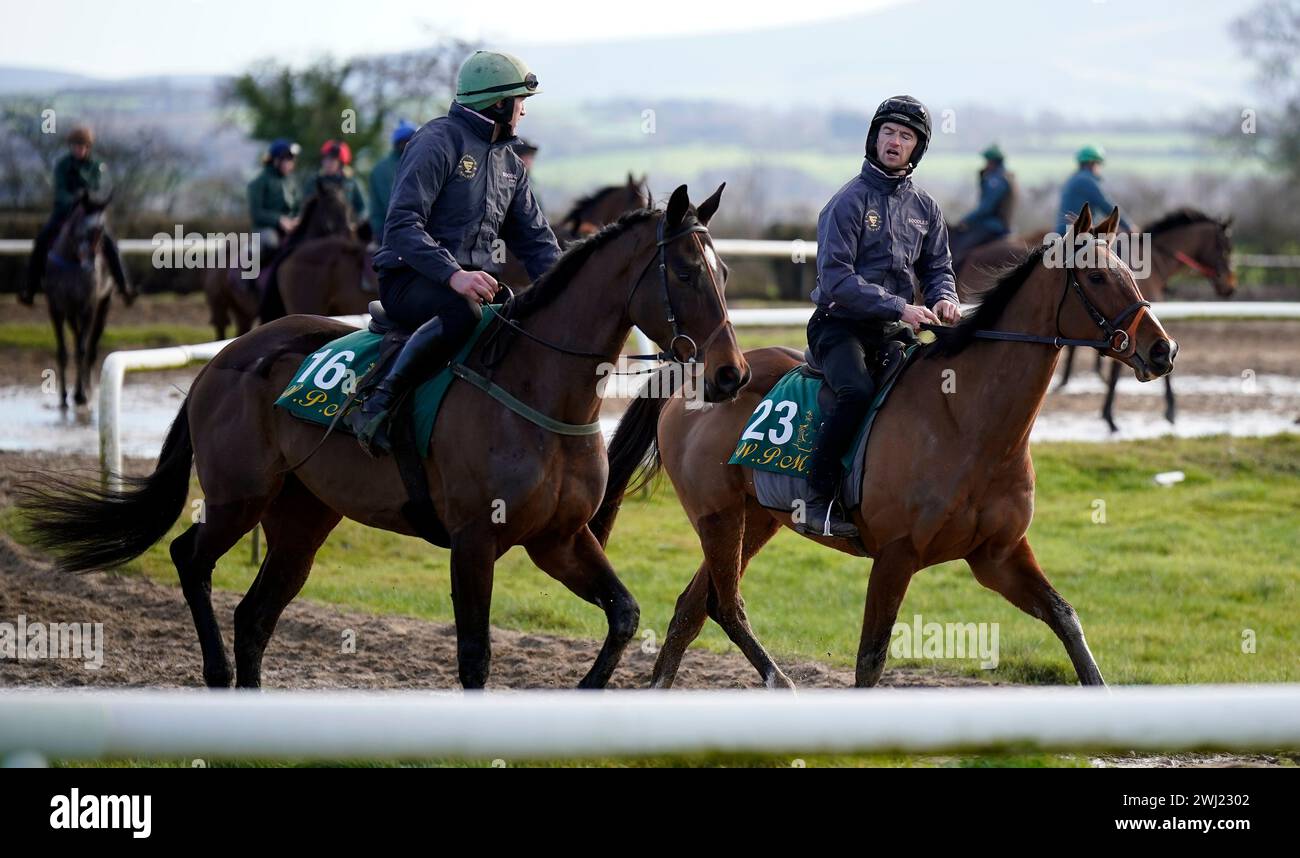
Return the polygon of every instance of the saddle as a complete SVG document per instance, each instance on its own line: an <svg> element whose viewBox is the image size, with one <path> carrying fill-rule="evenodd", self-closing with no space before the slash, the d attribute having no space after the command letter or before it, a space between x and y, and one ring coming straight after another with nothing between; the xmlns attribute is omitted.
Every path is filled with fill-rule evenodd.
<svg viewBox="0 0 1300 858"><path fill-rule="evenodd" d="M891 386L910 359L904 360L905 355L910 356L908 349L920 341L909 326L898 323L886 329L885 337L877 351L868 359L867 369L876 385L877 391L881 391ZM834 406L834 392L826 382L822 370L810 348L804 348L804 363L799 369L804 377L821 381L818 397L818 403L825 413Z"/></svg>

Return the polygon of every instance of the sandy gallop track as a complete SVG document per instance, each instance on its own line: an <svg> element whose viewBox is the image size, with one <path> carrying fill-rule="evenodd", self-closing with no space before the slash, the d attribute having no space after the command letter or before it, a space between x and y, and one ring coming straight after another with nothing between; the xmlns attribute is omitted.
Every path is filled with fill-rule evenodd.
<svg viewBox="0 0 1300 858"><path fill-rule="evenodd" d="M0 537L0 619L10 623L23 614L28 622L102 622L104 626L104 666L94 671L73 660L0 661L0 685L103 686L201 686L201 662L192 621L179 589L139 577L105 573L75 575L61 572L6 537ZM300 599L288 606L267 652L262 679L268 688L457 688L454 626L445 623L344 611ZM562 688L575 686L595 657L599 642L494 629L491 688ZM758 675L738 652L719 654L695 650L685 659L678 683L681 687L731 688L760 686ZM802 687L851 687L852 671L805 662L786 665L789 675ZM632 645L614 679L613 687L647 686L655 655ZM923 671L889 670L884 684L937 686L974 683ZM230 650L232 614L240 595L217 590L213 598ZM356 653L341 653L344 633L355 632Z"/></svg>

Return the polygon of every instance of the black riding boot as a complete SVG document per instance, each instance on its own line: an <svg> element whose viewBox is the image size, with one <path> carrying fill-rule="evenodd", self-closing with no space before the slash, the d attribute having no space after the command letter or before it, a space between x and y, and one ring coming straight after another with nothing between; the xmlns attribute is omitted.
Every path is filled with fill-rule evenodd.
<svg viewBox="0 0 1300 858"><path fill-rule="evenodd" d="M28 263L25 281L19 292L19 300L24 304L29 305L33 303L35 295L39 292L44 275L49 251L55 235L53 230L48 226L39 232L34 242L33 250Z"/></svg>
<svg viewBox="0 0 1300 858"><path fill-rule="evenodd" d="M823 423L820 434L823 439L814 455L808 482L809 492L805 502L804 521L795 524L795 529L798 533L843 538L855 538L859 532L856 526L844 516L836 502L836 496L842 480L843 469L839 459L839 453L832 450L821 452L825 446L827 424Z"/></svg>
<svg viewBox="0 0 1300 858"><path fill-rule="evenodd" d="M356 435L359 442L369 455L377 458L392 449L387 430L392 410L401 397L414 386L424 381L449 358L444 340L444 326L440 317L434 317L419 327L405 343L384 378L367 394L360 408L352 410L345 419L345 423Z"/></svg>
<svg viewBox="0 0 1300 858"><path fill-rule="evenodd" d="M130 282L125 265L115 240L111 235L104 233L103 240L105 257L109 272L125 302L129 306L138 295L138 289Z"/></svg>

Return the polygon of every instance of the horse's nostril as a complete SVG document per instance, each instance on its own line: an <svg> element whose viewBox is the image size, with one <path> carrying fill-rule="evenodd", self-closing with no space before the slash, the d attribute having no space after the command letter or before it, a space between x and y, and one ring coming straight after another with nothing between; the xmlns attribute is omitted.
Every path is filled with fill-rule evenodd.
<svg viewBox="0 0 1300 858"><path fill-rule="evenodd" d="M742 380L742 376L738 368L731 365L720 367L717 373L716 384L723 390L729 393L738 389Z"/></svg>

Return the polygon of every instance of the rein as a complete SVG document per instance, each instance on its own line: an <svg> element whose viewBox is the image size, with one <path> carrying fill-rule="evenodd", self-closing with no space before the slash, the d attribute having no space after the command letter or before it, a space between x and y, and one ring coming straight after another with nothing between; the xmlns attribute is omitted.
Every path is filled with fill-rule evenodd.
<svg viewBox="0 0 1300 858"><path fill-rule="evenodd" d="M626 356L630 360L651 360L684 364L695 364L700 349L691 337L684 332L674 310L667 278L666 247L684 236L691 235L702 250L697 234L708 233L706 226L696 223L665 237L665 218L661 218L657 225L656 252L642 268L625 302L624 313L625 317L632 300L651 265L657 261L666 319L673 328L673 336L668 348L657 353ZM604 354L571 349L549 341L531 332L507 315L515 296L513 292L498 315L499 322L539 344L560 354L587 359L606 360L608 356ZM678 358L675 350L678 341L685 341L691 351L687 359ZM725 318L702 343L706 349L726 325ZM611 374L626 375L644 374L656 370L637 370L633 371L616 371ZM493 363L499 362L504 355L498 354ZM484 347L492 345L490 340ZM710 278L714 277L710 268Z"/></svg>
<svg viewBox="0 0 1300 858"><path fill-rule="evenodd" d="M1078 282L1073 268L1068 268L1065 283L1056 313L1057 335L1051 337L1017 332L982 330L975 331L974 336L980 339L1053 345L1058 348L1064 346L1077 346L1094 348L1101 352L1112 352L1119 357L1127 357L1136 351L1134 340L1136 329L1142 318L1149 313L1150 302L1141 299L1131 304L1112 319L1107 319L1087 296ZM1071 288L1079 298L1091 319L1106 336L1100 339L1064 338L1060 333L1060 315Z"/></svg>

